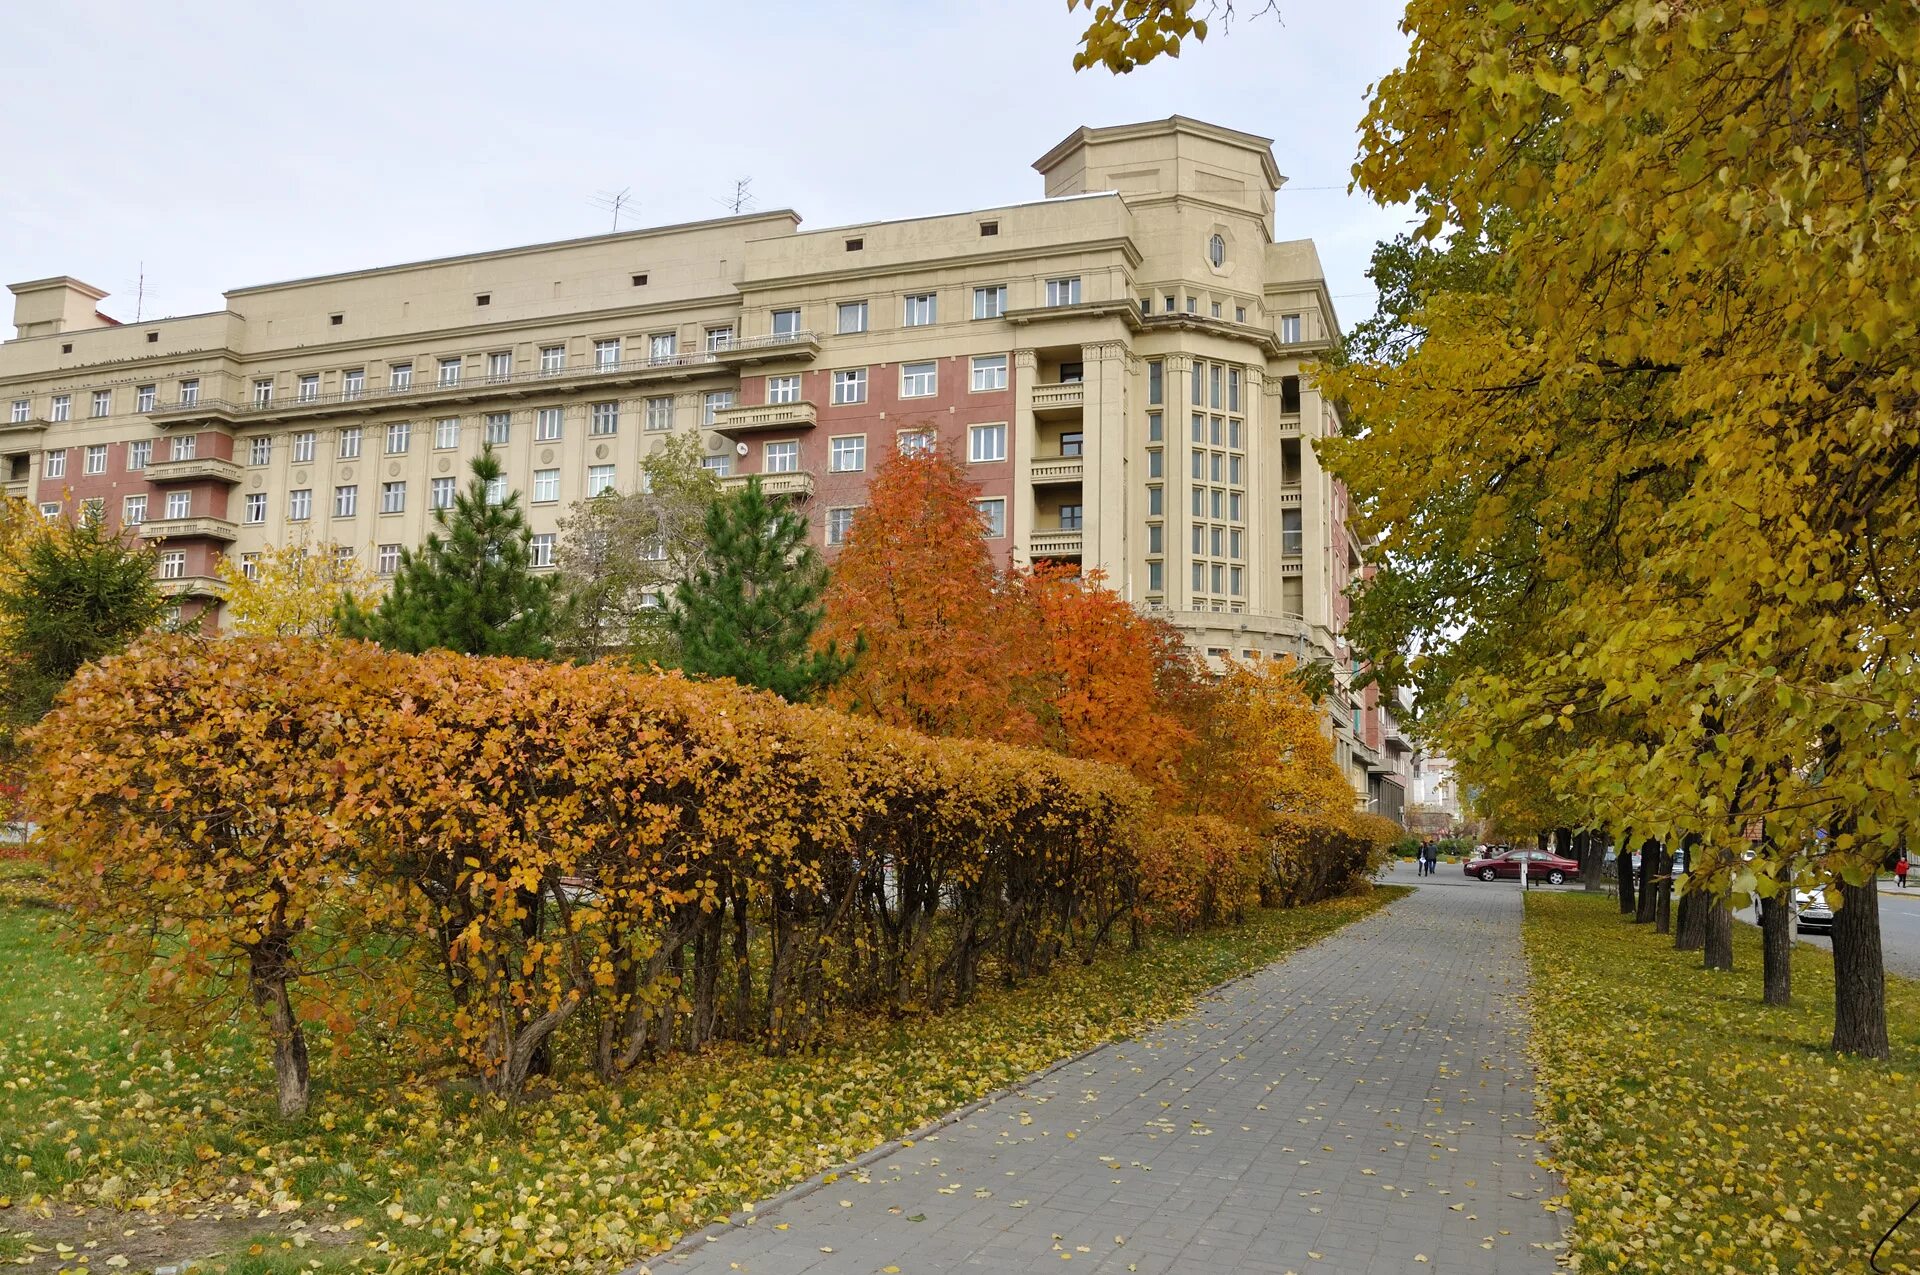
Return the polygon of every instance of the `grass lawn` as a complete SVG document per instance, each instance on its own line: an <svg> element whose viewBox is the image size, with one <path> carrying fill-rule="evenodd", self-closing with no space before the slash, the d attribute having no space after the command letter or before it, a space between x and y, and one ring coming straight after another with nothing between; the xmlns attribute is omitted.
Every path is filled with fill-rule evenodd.
<svg viewBox="0 0 1920 1275"><path fill-rule="evenodd" d="M55 946L59 914L21 901L35 892L18 869L0 906L0 966L8 975L0 1007L0 1260L30 1255L37 1270L85 1255L92 1270L132 1269L220 1253L204 1270L243 1273L321 1269L609 1270L666 1246L684 1232L846 1159L1052 1062L1184 1010L1198 992L1316 940L1398 895L1398 888L1291 911L1258 912L1242 927L1110 954L1012 991L994 990L957 1012L905 1022L847 1021L822 1051L778 1060L746 1047L723 1047L644 1070L616 1087L579 1075L509 1111L446 1074L395 1079L396 1067L366 1052L343 1065L316 1058L313 1111L295 1126L273 1118L267 1069L249 1018L200 1046L170 1044L139 1027L94 967Z"/></svg>
<svg viewBox="0 0 1920 1275"><path fill-rule="evenodd" d="M1761 1003L1759 932L1735 924L1736 971L1710 974L1698 954L1673 952L1670 939L1621 920L1611 897L1542 891L1528 895L1525 936L1532 974L1533 1046L1541 1111L1557 1142L1556 1163L1567 1179L1580 1270L1655 1273L1865 1272L1870 1248L1920 1192L1920 983L1888 980L1892 1062L1867 1062L1831 1055L1832 965L1829 955L1805 945L1794 949L1794 1006L1776 1010ZM1881 1250L1881 1270L1920 1272L1920 1216L1914 1217Z"/></svg>

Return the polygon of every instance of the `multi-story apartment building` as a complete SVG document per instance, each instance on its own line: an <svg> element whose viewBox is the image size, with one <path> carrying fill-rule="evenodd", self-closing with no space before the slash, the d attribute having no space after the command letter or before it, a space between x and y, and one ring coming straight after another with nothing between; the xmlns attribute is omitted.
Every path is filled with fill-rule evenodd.
<svg viewBox="0 0 1920 1275"><path fill-rule="evenodd" d="M219 611L215 559L301 538L340 546L383 574L421 537L483 443L495 446L528 505L541 561L551 554L563 511L580 498L638 482L640 461L672 431L699 431L707 465L732 478L753 474L802 505L829 556L861 506L866 483L890 448L941 446L965 461L979 484L982 519L1003 563L1066 560L1096 569L1141 608L1163 614L1211 656L1289 653L1347 668L1344 588L1363 566L1342 490L1316 462L1311 442L1341 424L1301 370L1337 336L1337 321L1312 242L1276 239L1275 194L1283 182L1267 139L1176 116L1156 123L1078 130L1037 160L1046 196L1035 203L804 232L795 213L781 210L234 289L219 312L124 325L97 312L102 292L67 276L14 284L16 338L0 346L0 486L54 516L91 508L159 543L161 584L190 613ZM1370 691L1342 697L1332 716L1341 759L1362 795L1385 764L1378 708Z"/></svg>

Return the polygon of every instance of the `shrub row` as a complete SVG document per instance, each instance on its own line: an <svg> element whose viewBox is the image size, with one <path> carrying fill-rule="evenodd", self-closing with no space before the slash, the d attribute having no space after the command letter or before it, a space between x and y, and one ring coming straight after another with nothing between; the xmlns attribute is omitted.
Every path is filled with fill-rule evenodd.
<svg viewBox="0 0 1920 1275"><path fill-rule="evenodd" d="M1333 888L1341 869L1281 871L1295 857L1214 819L1156 824L1147 791L1122 770L1042 751L926 737L720 684L613 666L389 653L365 644L164 637L83 671L36 734L35 806L84 942L145 979L156 1003L194 1018L250 996L270 1028L283 1111L305 1105L307 1021L328 1021L331 1042L411 1030L460 1053L494 1091L510 1095L554 1063L557 1044L609 1078L669 1050L734 1036L786 1049L813 1039L835 1009L905 1014L965 1001L985 977L1016 981L1094 948L1153 909L1181 928L1236 916L1265 889L1292 903ZM430 972L445 986L452 1013L417 1000Z"/></svg>

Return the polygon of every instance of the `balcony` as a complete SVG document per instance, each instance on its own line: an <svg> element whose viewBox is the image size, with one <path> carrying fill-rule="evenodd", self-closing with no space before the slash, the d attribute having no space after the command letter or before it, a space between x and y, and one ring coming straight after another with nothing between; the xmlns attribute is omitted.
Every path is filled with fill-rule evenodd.
<svg viewBox="0 0 1920 1275"><path fill-rule="evenodd" d="M1302 418L1297 409L1292 412L1281 411L1275 422L1277 436L1284 437L1300 437L1302 429Z"/></svg>
<svg viewBox="0 0 1920 1275"><path fill-rule="evenodd" d="M11 479L0 482L0 495L8 499L24 500L28 498L31 484L29 479Z"/></svg>
<svg viewBox="0 0 1920 1275"><path fill-rule="evenodd" d="M227 593L227 583L218 577L198 575L156 580L156 589L161 596L172 599L199 598L216 600L223 599Z"/></svg>
<svg viewBox="0 0 1920 1275"><path fill-rule="evenodd" d="M1059 456L1034 457L1031 463L1030 480L1034 486L1064 484L1077 484L1083 482L1084 458L1080 456L1063 457Z"/></svg>
<svg viewBox="0 0 1920 1275"><path fill-rule="evenodd" d="M750 479L757 477L761 480L761 490L767 497L779 497L801 500L811 498L814 493L814 477L810 472L794 471L779 473L733 475L721 480L723 490L737 490L745 487Z"/></svg>
<svg viewBox="0 0 1920 1275"><path fill-rule="evenodd" d="M0 419L0 439L11 435L22 436L41 433L49 426L50 422L42 416L33 416L23 420Z"/></svg>
<svg viewBox="0 0 1920 1275"><path fill-rule="evenodd" d="M1084 384L1080 382L1068 382L1057 384L1034 384L1031 389L1031 399L1032 409L1036 417L1054 417L1078 414L1082 411L1084 402Z"/></svg>
<svg viewBox="0 0 1920 1275"><path fill-rule="evenodd" d="M153 519L141 524L140 535L148 541L183 539L207 539L231 542L237 538L236 523L226 519L203 516L184 517Z"/></svg>
<svg viewBox="0 0 1920 1275"><path fill-rule="evenodd" d="M210 421L233 424L265 423L306 418L514 398L564 391L673 381L734 372L740 365L775 359L810 359L818 353L819 338L809 331L735 340L713 350L702 349L623 361L494 375L481 374L451 382L420 380L404 386L368 386L359 390L241 402L202 399L192 404L170 403L159 406L149 417L158 425Z"/></svg>
<svg viewBox="0 0 1920 1275"><path fill-rule="evenodd" d="M817 421L817 410L809 401L777 404L733 407L717 409L712 427L717 432L730 435L770 430L795 431L813 429Z"/></svg>
<svg viewBox="0 0 1920 1275"><path fill-rule="evenodd" d="M1032 530L1029 539L1029 557L1036 560L1046 558L1078 558L1082 555L1083 531L1079 529L1044 528Z"/></svg>
<svg viewBox="0 0 1920 1275"><path fill-rule="evenodd" d="M1302 504L1302 486L1298 481L1281 483L1278 493L1278 503L1281 508L1299 508Z"/></svg>
<svg viewBox="0 0 1920 1275"><path fill-rule="evenodd" d="M150 462L145 470L148 481L158 484L205 480L218 481L231 485L240 483L242 475L241 466L230 460L214 457L204 457Z"/></svg>

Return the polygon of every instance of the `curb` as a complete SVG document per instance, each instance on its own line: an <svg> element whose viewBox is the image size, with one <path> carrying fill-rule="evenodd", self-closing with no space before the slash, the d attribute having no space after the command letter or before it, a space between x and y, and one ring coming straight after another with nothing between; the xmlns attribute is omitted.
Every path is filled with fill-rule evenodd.
<svg viewBox="0 0 1920 1275"><path fill-rule="evenodd" d="M755 1204L751 1210L741 1209L724 1220L688 1234L667 1249L619 1270L618 1275L656 1275L651 1267L690 1254L736 1230L745 1229L787 1205L807 1197L830 1184L826 1179L860 1171L974 1114L996 1101L1024 1094L1029 1087L1100 1052L1134 1037L1122 1037L1089 1047L955 1109L925 1125L880 1144L843 1163L824 1170ZM1191 1013L1207 1001L1322 941L1296 948L1266 965L1250 969L1196 994L1191 1005L1181 1013L1150 1024L1155 1027ZM1387 902L1370 915L1378 915L1394 905L1397 900Z"/></svg>

